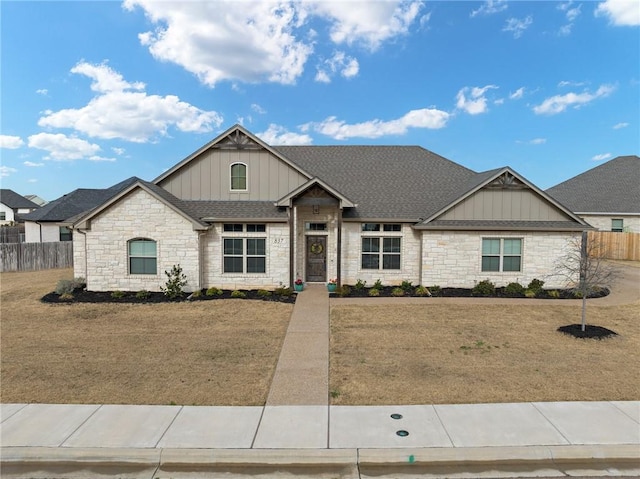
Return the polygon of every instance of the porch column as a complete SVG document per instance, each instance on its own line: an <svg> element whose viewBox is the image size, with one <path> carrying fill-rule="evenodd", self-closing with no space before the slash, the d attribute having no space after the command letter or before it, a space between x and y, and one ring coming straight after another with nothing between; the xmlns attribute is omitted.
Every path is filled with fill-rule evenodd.
<svg viewBox="0 0 640 479"><path fill-rule="evenodd" d="M343 212L342 208L338 208L338 219L337 242L337 262L336 273L338 281L338 286L341 286L341 262L342 240L342 212Z"/></svg>

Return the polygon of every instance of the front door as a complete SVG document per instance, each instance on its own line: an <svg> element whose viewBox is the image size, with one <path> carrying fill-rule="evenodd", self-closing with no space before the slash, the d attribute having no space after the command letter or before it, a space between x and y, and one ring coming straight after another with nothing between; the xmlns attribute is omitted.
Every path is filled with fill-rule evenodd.
<svg viewBox="0 0 640 479"><path fill-rule="evenodd" d="M326 250L327 236L306 236L306 282L326 282Z"/></svg>

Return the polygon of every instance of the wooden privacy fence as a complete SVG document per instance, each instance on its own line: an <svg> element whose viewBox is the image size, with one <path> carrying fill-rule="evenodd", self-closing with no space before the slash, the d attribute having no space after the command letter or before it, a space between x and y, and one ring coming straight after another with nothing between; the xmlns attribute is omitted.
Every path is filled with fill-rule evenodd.
<svg viewBox="0 0 640 479"><path fill-rule="evenodd" d="M596 243L601 245L604 256L607 259L640 261L640 233L627 233L598 231L589 231L588 241Z"/></svg>
<svg viewBox="0 0 640 479"><path fill-rule="evenodd" d="M46 269L73 267L73 245L71 241L64 242L32 243L22 243L0 244L0 272L41 270Z"/></svg>

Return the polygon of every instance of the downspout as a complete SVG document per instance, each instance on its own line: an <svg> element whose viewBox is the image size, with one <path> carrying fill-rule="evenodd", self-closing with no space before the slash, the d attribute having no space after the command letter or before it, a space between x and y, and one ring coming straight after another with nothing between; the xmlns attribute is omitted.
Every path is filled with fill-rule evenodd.
<svg viewBox="0 0 640 479"><path fill-rule="evenodd" d="M337 245L337 261L336 274L338 282L337 283L338 287L342 286L341 285L341 256L342 246L342 217L343 209L339 207L338 218Z"/></svg>
<svg viewBox="0 0 640 479"><path fill-rule="evenodd" d="M423 275L422 277L423 269L423 260L424 262L423 253L423 241L424 231L418 231L420 240L419 247L419 285L423 285L422 280L423 282ZM415 232L416 230L411 227L411 231Z"/></svg>
<svg viewBox="0 0 640 479"><path fill-rule="evenodd" d="M289 255L289 272L290 280L289 287L293 287L294 281L294 268L295 270L294 261L295 256L294 253L294 240L295 218L295 211L292 203L288 210L289 237L290 244Z"/></svg>
<svg viewBox="0 0 640 479"><path fill-rule="evenodd" d="M209 232L204 230L204 232L200 231L198 234L198 290L204 289L204 244L202 240L205 235Z"/></svg>

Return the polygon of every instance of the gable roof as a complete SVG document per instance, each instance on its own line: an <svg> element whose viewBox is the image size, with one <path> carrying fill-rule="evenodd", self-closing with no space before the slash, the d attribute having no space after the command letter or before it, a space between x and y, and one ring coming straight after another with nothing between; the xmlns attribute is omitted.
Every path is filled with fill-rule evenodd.
<svg viewBox="0 0 640 479"><path fill-rule="evenodd" d="M33 212L22 216L25 221L45 222L65 222L77 215L87 212L103 203L139 179L135 177L131 177L109 188L103 189L77 189L49 203Z"/></svg>
<svg viewBox="0 0 640 479"><path fill-rule="evenodd" d="M0 202L12 209L27 208L31 209L35 209L39 208L39 205L22 196L10 189L0 189Z"/></svg>
<svg viewBox="0 0 640 479"><path fill-rule="evenodd" d="M587 171L546 190L547 193L573 211L579 213L640 214L640 157L633 155L628 156L620 156Z"/></svg>
<svg viewBox="0 0 640 479"><path fill-rule="evenodd" d="M354 207L358 206L342 194L318 178L314 177L277 201L274 205L284 207L292 205L292 200L297 196L305 192L314 186L319 186L332 195L339 201L341 208L348 207Z"/></svg>

